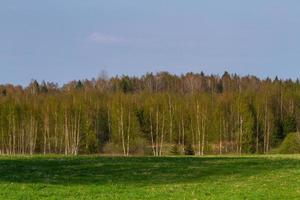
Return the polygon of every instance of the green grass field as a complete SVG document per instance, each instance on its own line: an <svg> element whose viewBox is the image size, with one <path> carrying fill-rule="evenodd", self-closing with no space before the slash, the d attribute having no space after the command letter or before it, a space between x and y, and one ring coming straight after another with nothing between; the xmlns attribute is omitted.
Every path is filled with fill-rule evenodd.
<svg viewBox="0 0 300 200"><path fill-rule="evenodd" d="M126 199L223 199L300 199L300 156L256 156L234 157L164 157L160 158L146 157L132 157L128 158L114 157L81 156L77 157L50 156L36 156L32 157L0 157L0 199Z"/></svg>

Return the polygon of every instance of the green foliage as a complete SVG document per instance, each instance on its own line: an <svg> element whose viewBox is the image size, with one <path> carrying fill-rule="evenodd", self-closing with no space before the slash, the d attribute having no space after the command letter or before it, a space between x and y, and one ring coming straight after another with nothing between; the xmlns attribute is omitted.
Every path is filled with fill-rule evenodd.
<svg viewBox="0 0 300 200"><path fill-rule="evenodd" d="M285 134L285 135L289 133L294 132L297 130L297 126L296 119L294 116L288 115L290 116L286 116L283 121L283 130Z"/></svg>
<svg viewBox="0 0 300 200"><path fill-rule="evenodd" d="M289 133L284 140L280 146L278 150L278 153L285 154L296 154L300 153L300 133Z"/></svg>
<svg viewBox="0 0 300 200"><path fill-rule="evenodd" d="M123 76L120 82L120 86L119 86L121 90L125 93L128 93L133 91L134 87L132 82L128 76Z"/></svg>
<svg viewBox="0 0 300 200"><path fill-rule="evenodd" d="M275 140L274 141L275 144L280 144L288 133L285 133L284 130L284 125L283 120L280 119L280 117L276 117L274 121L274 126L273 131Z"/></svg>
<svg viewBox="0 0 300 200"><path fill-rule="evenodd" d="M275 139L275 144L279 143L280 144L287 135L287 134L298 131L297 130L297 124L296 119L294 116L290 115L286 116L285 115L284 119L280 119L280 117L277 117L275 121L275 125L274 130L275 135L274 136L276 140Z"/></svg>
<svg viewBox="0 0 300 200"><path fill-rule="evenodd" d="M222 76L189 73L179 76L163 72L155 74L150 73L140 77L125 76L108 78L103 77L96 80L72 81L60 87L56 84L44 81L40 83L34 80L26 88L10 85L0 85L0 154L32 154L36 153L83 154L104 153L106 144L112 147L111 152L122 153L127 156L132 155L149 155L149 148L153 155L165 155L170 153L170 147L178 144L183 152L182 144L193 144L195 153L200 154L228 153L232 154L268 152L282 142L288 133L300 129L300 92L299 82L266 79L262 80L252 76L241 77L237 75L231 75L227 72Z"/></svg>

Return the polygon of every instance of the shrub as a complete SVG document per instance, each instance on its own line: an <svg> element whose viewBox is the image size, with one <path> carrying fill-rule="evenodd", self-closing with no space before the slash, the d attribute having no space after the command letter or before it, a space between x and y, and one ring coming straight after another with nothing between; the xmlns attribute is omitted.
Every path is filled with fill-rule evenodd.
<svg viewBox="0 0 300 200"><path fill-rule="evenodd" d="M122 151L123 151L121 146L113 143L106 143L103 149L103 152L101 152L105 154L116 155L122 155Z"/></svg>
<svg viewBox="0 0 300 200"><path fill-rule="evenodd" d="M170 150L170 153L173 155L180 155L180 151L179 150L178 145L173 145Z"/></svg>
<svg viewBox="0 0 300 200"><path fill-rule="evenodd" d="M278 153L285 154L291 154L300 153L300 133L289 133L285 138L284 140L280 146L278 150Z"/></svg>
<svg viewBox="0 0 300 200"><path fill-rule="evenodd" d="M129 154L132 155L152 155L152 150L151 148L143 138L136 138L130 142ZM103 149L102 153L112 155L123 155L123 149L122 144L110 143L106 143Z"/></svg>
<svg viewBox="0 0 300 200"><path fill-rule="evenodd" d="M189 144L185 147L184 151L185 155L195 155L195 152L191 144Z"/></svg>

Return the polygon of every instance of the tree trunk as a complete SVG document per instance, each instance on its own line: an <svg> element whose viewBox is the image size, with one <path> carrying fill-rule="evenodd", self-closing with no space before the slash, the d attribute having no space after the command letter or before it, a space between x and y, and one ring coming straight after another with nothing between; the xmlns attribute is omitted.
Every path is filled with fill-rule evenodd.
<svg viewBox="0 0 300 200"><path fill-rule="evenodd" d="M164 126L165 122L164 115L164 110L162 114L163 115L162 118L163 116L162 123L162 130L161 135L160 150L159 155L162 156L162 152L164 140Z"/></svg>
<svg viewBox="0 0 300 200"><path fill-rule="evenodd" d="M259 113L257 113L256 122L256 153L259 153Z"/></svg>
<svg viewBox="0 0 300 200"><path fill-rule="evenodd" d="M121 122L121 136L123 151L123 155L126 156L125 140L124 135L124 128L123 113L123 107L121 107L120 124Z"/></svg>
<svg viewBox="0 0 300 200"><path fill-rule="evenodd" d="M156 110L156 130L155 145L155 155L158 156L158 150L159 146L157 145L159 145L158 141L159 135L159 118L158 107Z"/></svg>
<svg viewBox="0 0 300 200"><path fill-rule="evenodd" d="M219 130L219 154L222 155L222 120L220 116Z"/></svg>
<svg viewBox="0 0 300 200"><path fill-rule="evenodd" d="M196 109L196 113L197 127L198 143L198 155L201 155L201 133L200 128L200 124L199 120L200 122L199 115L199 106L197 101Z"/></svg>
<svg viewBox="0 0 300 200"><path fill-rule="evenodd" d="M65 155L68 155L69 153L69 134L68 123L68 119L67 112L65 112L65 123L64 121L65 128L64 133L65 131Z"/></svg>
<svg viewBox="0 0 300 200"><path fill-rule="evenodd" d="M169 98L169 137L170 137L169 139L170 145L173 141L173 120L172 107L171 103L170 96L168 96Z"/></svg>
<svg viewBox="0 0 300 200"><path fill-rule="evenodd" d="M130 144L130 131L131 121L130 112L128 112L128 123L127 138L127 150L126 155L129 156Z"/></svg>
<svg viewBox="0 0 300 200"><path fill-rule="evenodd" d="M239 140L240 138L239 145L239 153L241 156L242 152L242 146L243 132L243 119L241 116L240 123L240 135Z"/></svg>
<svg viewBox="0 0 300 200"><path fill-rule="evenodd" d="M204 154L205 142L205 130L204 119L204 115L201 120L202 128L202 139L201 152L201 156L205 155Z"/></svg>
<svg viewBox="0 0 300 200"><path fill-rule="evenodd" d="M155 149L154 142L153 129L152 116L151 112L152 114L152 111L150 111L150 128L151 142L152 151L154 156L155 156Z"/></svg>

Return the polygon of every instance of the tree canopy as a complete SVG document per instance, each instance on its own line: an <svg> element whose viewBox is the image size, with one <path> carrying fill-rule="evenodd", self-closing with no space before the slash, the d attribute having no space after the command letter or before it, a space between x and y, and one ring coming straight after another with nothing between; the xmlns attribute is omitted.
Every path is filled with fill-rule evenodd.
<svg viewBox="0 0 300 200"><path fill-rule="evenodd" d="M298 80L260 79L254 76L240 76L226 72L222 76L199 73L188 73L180 76L164 72L155 74L149 73L139 77L121 76L111 77L101 76L97 79L72 81L60 87L54 83L45 82L39 83L34 80L26 87L10 85L0 85L0 154L7 154L61 153L68 154L110 153L127 155L138 154L159 156L173 153L174 149L178 152L193 152L197 155L235 153L268 153L273 148L278 147L288 133L298 131L300 126L300 85Z"/></svg>

